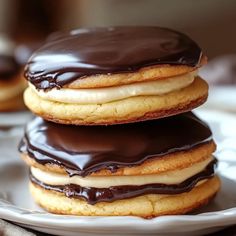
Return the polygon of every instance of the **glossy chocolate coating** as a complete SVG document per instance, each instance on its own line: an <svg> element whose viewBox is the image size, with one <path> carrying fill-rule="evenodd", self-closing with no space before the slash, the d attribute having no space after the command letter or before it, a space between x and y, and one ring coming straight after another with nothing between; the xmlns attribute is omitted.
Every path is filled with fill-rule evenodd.
<svg viewBox="0 0 236 236"><path fill-rule="evenodd" d="M63 193L70 198L81 198L85 200L90 204L95 204L99 202L111 202L117 200L130 198L139 196L147 194L178 194L186 192L191 191L196 184L200 181L204 179L211 178L214 174L214 168L217 161L214 160L201 172L179 184L168 185L164 184L150 184L138 186L132 186L128 185L124 186L117 186L106 188L96 188L82 187L78 185L72 184L67 185L63 186L56 186L50 185L43 183L35 178L31 173L30 175L30 179L33 183L38 185L42 187L47 190L51 190Z"/></svg>
<svg viewBox="0 0 236 236"><path fill-rule="evenodd" d="M53 163L64 167L70 175L78 175L85 176L102 169L108 169L115 172L117 168L128 166L133 166L142 164L145 160L153 158L159 158L174 152L187 151L197 146L208 142L212 140L212 134L208 126L191 113L186 113L177 116L156 120L123 125L109 126L96 126L92 127L80 126L67 126L45 121L41 118L37 117L26 127L25 135L20 144L19 148L20 152L25 153L30 157L34 159L40 164Z"/></svg>
<svg viewBox="0 0 236 236"><path fill-rule="evenodd" d="M17 62L13 56L4 55L0 55L0 80L6 80L11 78L15 76L14 75L18 73L20 68L19 64Z"/></svg>
<svg viewBox="0 0 236 236"><path fill-rule="evenodd" d="M60 88L66 84L70 83L77 79L91 75L129 72L133 72L148 66L165 64L170 65L178 65L197 66L201 58L201 50L197 44L184 34L166 28L154 27L117 27L113 28L102 28L80 29L63 34L55 34L32 56L27 65L25 71L26 78L38 89L50 89L55 87Z"/></svg>

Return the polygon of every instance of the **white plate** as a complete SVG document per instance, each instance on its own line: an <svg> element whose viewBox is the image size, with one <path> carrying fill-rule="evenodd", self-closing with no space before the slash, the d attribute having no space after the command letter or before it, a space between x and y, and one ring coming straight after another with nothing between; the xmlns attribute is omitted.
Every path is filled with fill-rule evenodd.
<svg viewBox="0 0 236 236"><path fill-rule="evenodd" d="M230 115L226 113L203 110L196 111L201 117L209 122L214 132L215 138L218 144L219 148L217 155L220 161L218 171L221 176L223 185L221 190L213 202L199 212L189 215L162 216L148 220L136 217L86 217L64 216L46 213L35 205L32 200L28 191L27 185L28 179L27 175L28 170L18 157L18 153L14 148L20 137L12 137L0 139L0 218L12 221L24 226L44 232L59 235L74 235L78 236L99 235L181 235L200 235L218 230L232 224L236 224L236 125L236 116Z"/></svg>

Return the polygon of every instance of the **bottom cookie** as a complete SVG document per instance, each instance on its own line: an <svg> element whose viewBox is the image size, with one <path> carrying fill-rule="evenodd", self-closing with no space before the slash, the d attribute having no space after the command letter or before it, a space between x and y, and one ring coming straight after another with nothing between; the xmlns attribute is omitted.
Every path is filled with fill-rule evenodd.
<svg viewBox="0 0 236 236"><path fill-rule="evenodd" d="M119 200L109 203L103 202L92 205L83 200L66 197L64 194L44 189L35 184L31 183L30 188L32 194L36 202L41 206L50 212L58 214L78 215L89 216L138 216L148 218L164 215L184 214L190 212L208 203L216 194L220 187L220 179L216 176L203 182L194 188L189 192L173 195L149 194L146 195L128 199Z"/></svg>

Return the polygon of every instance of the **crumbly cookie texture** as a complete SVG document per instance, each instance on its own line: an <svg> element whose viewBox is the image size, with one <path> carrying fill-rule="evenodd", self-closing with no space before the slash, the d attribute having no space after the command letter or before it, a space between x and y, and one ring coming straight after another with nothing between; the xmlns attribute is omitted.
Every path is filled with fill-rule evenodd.
<svg viewBox="0 0 236 236"><path fill-rule="evenodd" d="M26 106L37 115L43 117L44 119L63 124L86 125L110 125L114 124L135 122L159 118L186 112L200 105L206 101L208 94L208 86L206 82L199 77L197 77L191 85L183 89L160 96L141 96L133 97L113 102L102 104L69 104L49 101L41 99L33 90L29 88L25 91L24 98Z"/></svg>
<svg viewBox="0 0 236 236"><path fill-rule="evenodd" d="M154 158L146 161L140 165L131 167L127 167L119 168L116 172L112 172L109 170L103 169L99 171L92 173L91 176L115 176L142 175L157 174L169 171L176 170L180 170L191 166L196 163L201 162L207 159L214 152L216 147L214 142L212 140L211 142L199 146L190 150L183 152L178 152L167 155L160 158ZM47 164L43 165L38 163L32 158L25 154L22 154L21 157L25 161L27 165L35 167L45 171L56 173L67 174L66 170L62 166L54 164Z"/></svg>
<svg viewBox="0 0 236 236"><path fill-rule="evenodd" d="M214 196L220 188L220 179L216 176L195 187L189 192L173 195L150 194L128 199L118 200L110 203L104 202L98 203L94 205L90 205L84 200L69 198L58 192L46 190L34 184L30 183L30 190L36 202L50 212L58 214L80 215L89 216L138 216L148 218L164 215L183 214L194 210L208 203Z"/></svg>
<svg viewBox="0 0 236 236"><path fill-rule="evenodd" d="M183 65L160 65L145 67L141 69L136 72L126 73L121 73L98 75L89 76L82 78L80 78L69 84L64 86L65 87L76 89L77 88L98 88L105 87L116 86L138 82L148 81L167 78L170 77L177 76L192 72L208 62L206 56L202 56L200 63L197 67L191 67Z"/></svg>

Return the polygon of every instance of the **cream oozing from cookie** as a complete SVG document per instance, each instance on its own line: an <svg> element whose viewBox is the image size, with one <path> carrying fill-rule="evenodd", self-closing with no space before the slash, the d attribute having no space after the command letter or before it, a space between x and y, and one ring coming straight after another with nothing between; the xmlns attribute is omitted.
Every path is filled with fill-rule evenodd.
<svg viewBox="0 0 236 236"><path fill-rule="evenodd" d="M197 75L197 71L189 73L179 76L172 77L153 81L139 82L131 84L124 85L111 87L101 88L75 89L67 88L63 88L59 89L55 88L50 90L37 90L33 85L29 83L29 85L39 97L46 100L64 103L77 104L101 104L115 101L137 96L142 96L161 95L169 93L186 87L193 83L194 79Z"/></svg>
<svg viewBox="0 0 236 236"><path fill-rule="evenodd" d="M89 176L85 177L75 176L69 177L68 175L50 172L39 169L40 168L31 167L31 172L34 177L43 183L50 185L54 185L57 186L62 185L75 184L83 187L106 188L113 186L132 185L142 185L158 183L161 184L179 184L191 177L203 171L210 162L213 161L213 157L211 156L203 161L192 165L192 166L182 169L156 174L149 175L129 176Z"/></svg>

